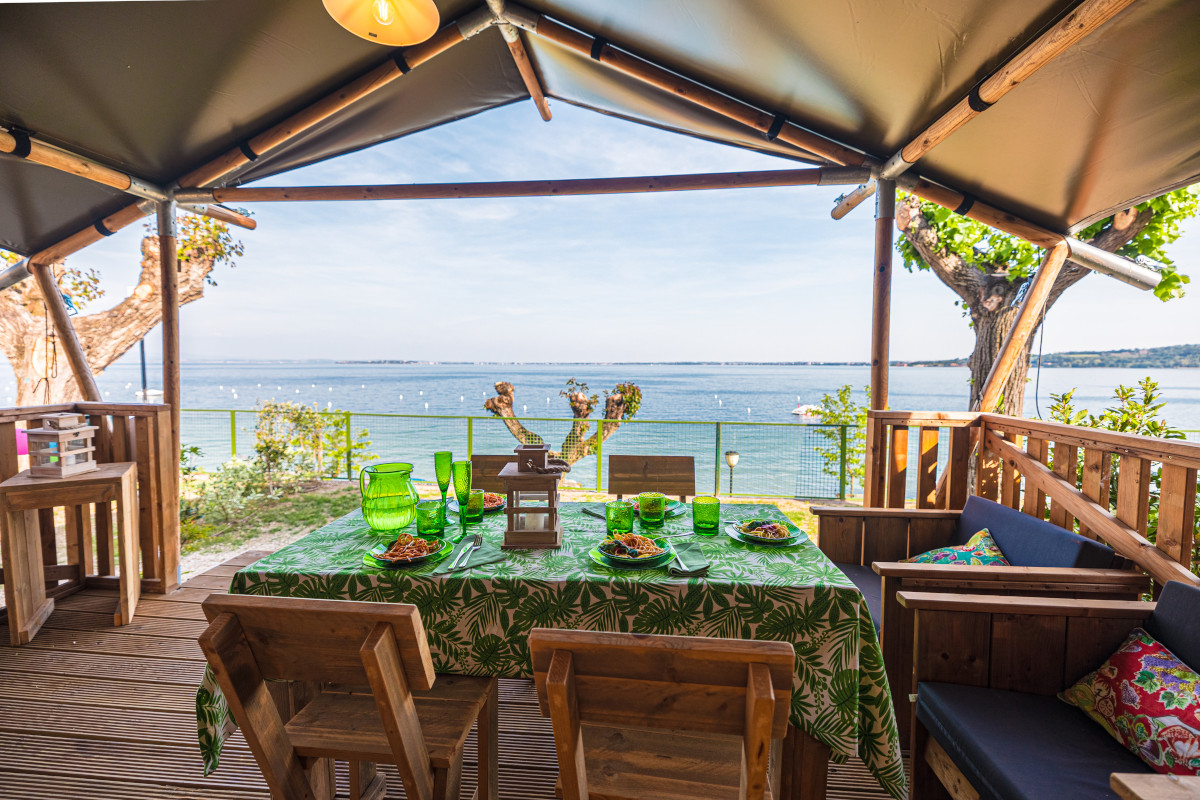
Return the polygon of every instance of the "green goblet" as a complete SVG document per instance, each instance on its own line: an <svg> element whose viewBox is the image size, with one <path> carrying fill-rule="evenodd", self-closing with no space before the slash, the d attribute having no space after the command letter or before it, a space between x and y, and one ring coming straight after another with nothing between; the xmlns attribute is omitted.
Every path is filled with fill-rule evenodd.
<svg viewBox="0 0 1200 800"><path fill-rule="evenodd" d="M442 511L442 521L444 526L446 522L447 493L451 482L451 465L453 459L451 451L439 451L434 453L435 476L441 493Z"/></svg>
<svg viewBox="0 0 1200 800"><path fill-rule="evenodd" d="M472 473L472 466L470 460L452 461L451 469L454 492L459 505L460 534L456 541L460 541L466 534L466 510L471 491Z"/></svg>

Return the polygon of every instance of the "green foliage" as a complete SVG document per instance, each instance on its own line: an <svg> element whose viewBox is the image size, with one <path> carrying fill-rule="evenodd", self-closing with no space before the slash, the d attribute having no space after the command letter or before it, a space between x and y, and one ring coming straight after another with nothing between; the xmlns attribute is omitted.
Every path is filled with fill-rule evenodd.
<svg viewBox="0 0 1200 800"><path fill-rule="evenodd" d="M605 392L606 396L613 394L621 394L625 405L621 419L629 419L635 416L640 408L642 400L642 393L640 389L637 385L630 381L616 384L613 390Z"/></svg>
<svg viewBox="0 0 1200 800"><path fill-rule="evenodd" d="M1051 419L1060 423L1104 430L1170 439L1184 439L1185 435L1160 416L1166 403L1160 399L1159 384L1148 377L1141 380L1136 389L1120 385L1113 391L1115 403L1098 415L1091 414L1085 409L1076 409L1073 401L1074 389L1060 394L1052 394ZM1147 530L1147 540L1156 541L1161 482L1161 464L1154 462L1152 468ZM1193 548L1192 569L1200 575L1200 498L1197 498L1197 513L1194 518L1195 535ZM1118 496L1119 478L1117 460L1113 458L1110 468L1109 508L1115 510Z"/></svg>
<svg viewBox="0 0 1200 800"><path fill-rule="evenodd" d="M1042 257L1042 250L1023 240L962 216L935 203L921 202L918 208L935 233L942 251L959 256L966 263L976 265L979 269L1005 274L1010 281L1031 277ZM1189 281L1188 276L1178 273L1164 247L1182 236L1182 222L1195 215L1200 207L1200 197L1194 187L1186 187L1136 205L1137 210L1151 209L1154 213L1149 225L1116 253L1131 258L1143 255L1167 266L1154 293L1163 301L1183 296L1183 288ZM908 270L929 268L905 233L901 233L896 246ZM1112 222L1111 216L1082 230L1076 236L1086 242Z"/></svg>
<svg viewBox="0 0 1200 800"><path fill-rule="evenodd" d="M221 466L216 472L199 482L199 509L201 518L210 523L230 523L236 521L250 502L272 494L260 465L255 461L235 457Z"/></svg>
<svg viewBox="0 0 1200 800"><path fill-rule="evenodd" d="M852 396L852 386L847 384L838 389L835 395L826 394L821 398L819 406L812 413L826 425L835 426L846 426L846 471L849 495L853 495L856 482L860 487L865 479L866 427L868 405L855 403ZM818 427L815 432L827 441L815 449L823 460L822 471L838 479L841 474L842 450L841 444L842 427ZM869 402L870 388L864 387L864 396Z"/></svg>
<svg viewBox="0 0 1200 800"><path fill-rule="evenodd" d="M290 402L265 401L258 406L255 432L255 460L267 486L273 491L295 489L300 482L345 475L347 462L359 465L376 457L365 452L370 445L368 430L362 429L355 435L349 432L349 416L340 410L326 410Z"/></svg>

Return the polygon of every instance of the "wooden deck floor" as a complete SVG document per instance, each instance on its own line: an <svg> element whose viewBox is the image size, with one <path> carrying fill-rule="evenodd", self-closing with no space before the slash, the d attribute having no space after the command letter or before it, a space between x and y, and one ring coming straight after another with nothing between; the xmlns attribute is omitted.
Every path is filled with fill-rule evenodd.
<svg viewBox="0 0 1200 800"><path fill-rule="evenodd" d="M255 762L239 733L228 742L218 771L205 779L196 739L194 695L205 665L196 638L205 626L199 603L213 591L225 591L232 573L266 554L249 551L192 579L171 595L144 595L132 625L112 628L113 592L87 590L63 599L32 643L20 648L9 647L7 630L0 623L0 798L7 800L61 799L147 800L161 798L202 798L206 800L268 800L269 796ZM548 720L540 717L531 681L501 680L500 794L507 800L551 799L557 770ZM887 798L862 765L831 766L829 797L850 800ZM392 767L381 767L389 779L389 797L403 798L402 786ZM474 763L464 770L463 797L469 797L474 788ZM342 764L338 776L340 796L346 796L346 775ZM474 753L473 733L467 752Z"/></svg>

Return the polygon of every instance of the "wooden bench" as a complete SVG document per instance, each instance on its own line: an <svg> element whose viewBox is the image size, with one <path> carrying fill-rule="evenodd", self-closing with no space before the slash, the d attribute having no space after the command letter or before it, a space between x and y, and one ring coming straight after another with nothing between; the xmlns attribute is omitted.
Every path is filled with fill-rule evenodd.
<svg viewBox="0 0 1200 800"><path fill-rule="evenodd" d="M608 465L608 493L617 495L619 500L626 494L635 495L642 492L659 492L671 496L678 496L681 502L696 494L694 457L690 456L664 456L610 455Z"/></svg>
<svg viewBox="0 0 1200 800"><path fill-rule="evenodd" d="M911 683L914 613L896 601L898 591L932 591L1125 600L1135 600L1150 589L1150 579L1138 570L1101 568L1116 562L1113 551L1101 544L1015 510L978 497L970 497L963 511L817 507L819 548L862 590L879 631L883 656L899 720L902 747L907 747L912 706L904 687ZM899 561L939 547L961 544L982 527L988 527L1014 566L988 566L903 563ZM1047 552L1034 553L1042 536ZM1024 526L1023 532L1005 530L1007 526Z"/></svg>
<svg viewBox="0 0 1200 800"><path fill-rule="evenodd" d="M505 485L498 477L501 470L508 464L516 462L516 454L510 453L498 455L472 455L470 460L472 465L472 489L480 489L488 492L505 493L506 489Z"/></svg>
<svg viewBox="0 0 1200 800"><path fill-rule="evenodd" d="M916 642L912 683L894 691L916 691L918 700L912 735L913 800L943 800L985 796L1011 800L1117 800L1110 787L1111 773L1149 774L1150 768L1080 710L1061 702L1055 695L1097 667L1119 647L1134 628L1142 626L1186 663L1200 662L1200 588L1173 581L1165 586L1158 604L1147 602L900 592L900 603L915 613Z"/></svg>

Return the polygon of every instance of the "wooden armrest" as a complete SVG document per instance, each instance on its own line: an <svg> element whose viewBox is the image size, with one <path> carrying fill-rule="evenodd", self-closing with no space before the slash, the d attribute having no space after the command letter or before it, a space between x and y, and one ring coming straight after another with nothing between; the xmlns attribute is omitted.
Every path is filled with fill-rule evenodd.
<svg viewBox="0 0 1200 800"><path fill-rule="evenodd" d="M883 576L906 579L943 580L954 583L987 581L1031 583L1062 582L1086 584L1099 584L1117 589L1128 589L1133 591L1150 587L1150 578L1145 574L1129 570L1044 567L990 566L893 562L875 562L871 564L875 572Z"/></svg>
<svg viewBox="0 0 1200 800"><path fill-rule="evenodd" d="M809 509L816 516L832 516L888 518L943 519L957 519L961 514L960 510L926 509L857 507L853 506L814 506Z"/></svg>
<svg viewBox="0 0 1200 800"><path fill-rule="evenodd" d="M1126 773L1113 773L1110 777L1110 787L1124 800L1194 800L1200 796L1200 776L1187 776L1160 774Z"/></svg>
<svg viewBox="0 0 1200 800"><path fill-rule="evenodd" d="M1014 614L1072 617L1087 617L1145 619L1153 610L1156 603L1140 601L1094 600L1071 598L1052 598L901 591L897 593L898 601L905 607L918 610Z"/></svg>

